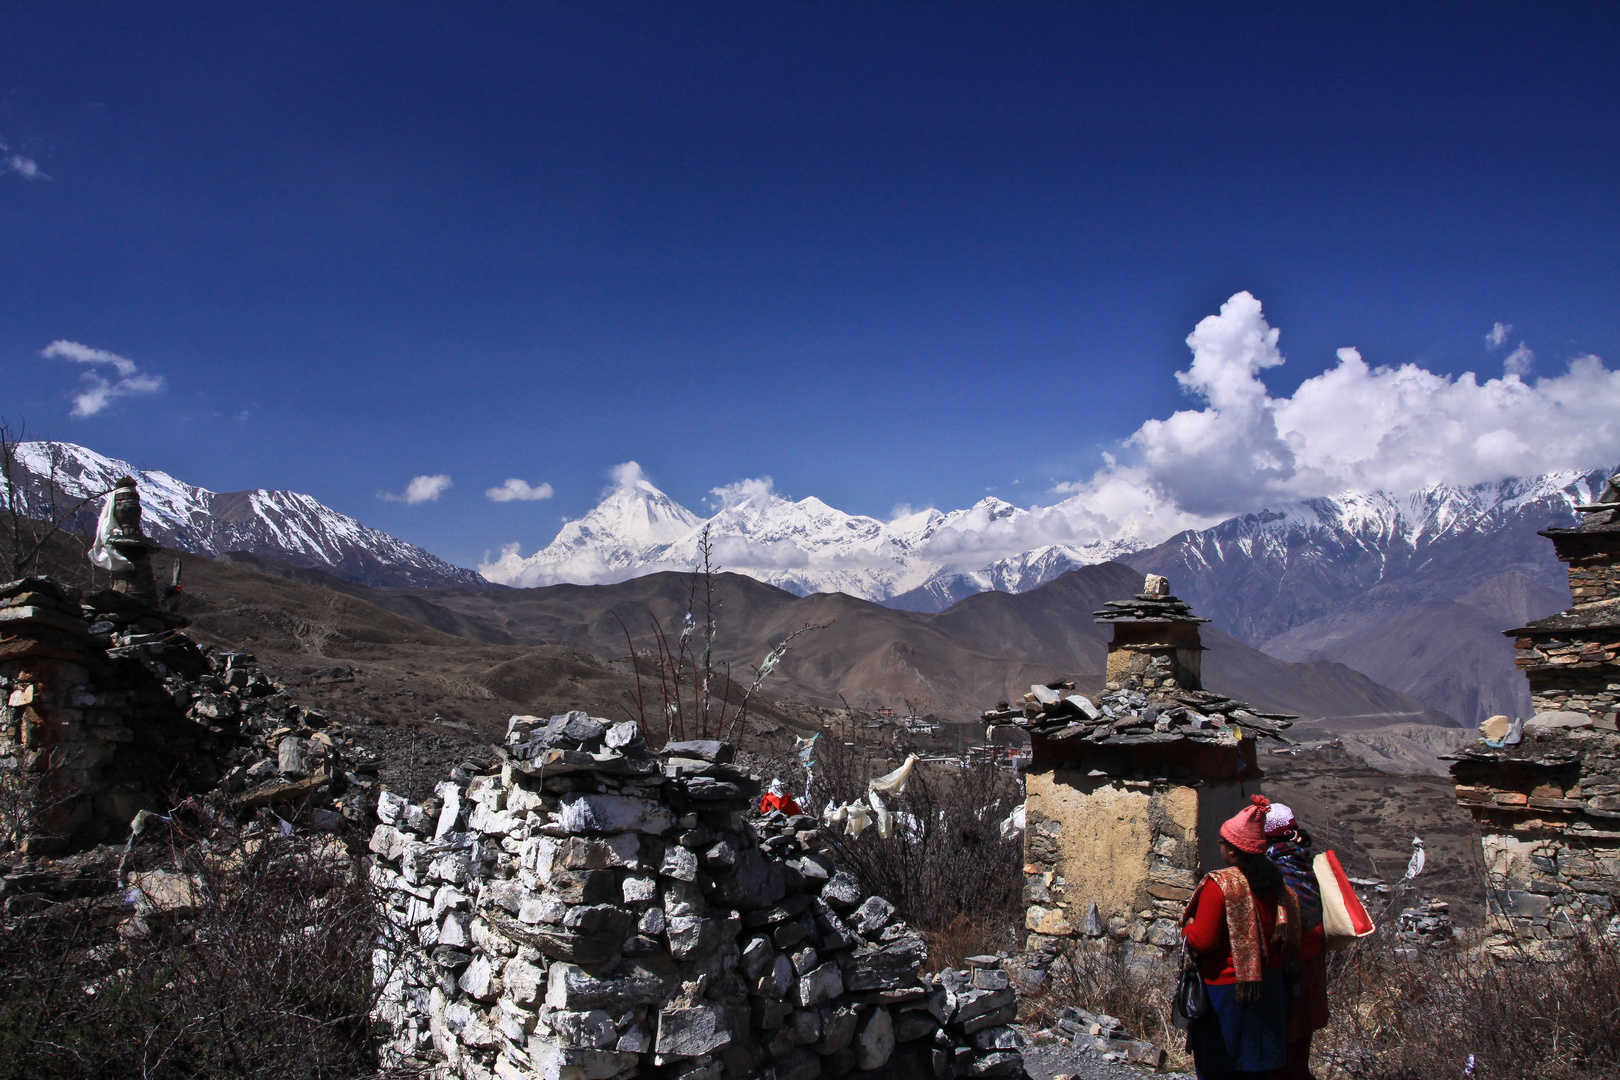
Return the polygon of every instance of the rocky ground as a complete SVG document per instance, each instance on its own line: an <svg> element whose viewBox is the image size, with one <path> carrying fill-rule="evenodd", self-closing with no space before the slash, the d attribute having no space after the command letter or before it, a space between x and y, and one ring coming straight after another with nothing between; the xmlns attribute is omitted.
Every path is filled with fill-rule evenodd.
<svg viewBox="0 0 1620 1080"><path fill-rule="evenodd" d="M1065 1041L1037 1032L1025 1032L1030 1041L1023 1051L1024 1066L1030 1080L1144 1080L1148 1077L1177 1078L1190 1075L1171 1072L1150 1072L1123 1061L1111 1062L1095 1052L1075 1050Z"/></svg>
<svg viewBox="0 0 1620 1080"><path fill-rule="evenodd" d="M1426 894L1447 902L1459 926L1478 926L1484 922L1482 873L1471 818L1457 805L1452 780L1432 775L1393 775L1368 768L1361 759L1339 748L1324 747L1289 756L1264 753L1259 761L1266 775L1264 789L1271 799L1289 805L1312 836L1317 850L1334 849L1351 877L1382 879L1391 890L1383 897L1390 910L1368 905L1375 921L1393 921L1399 910ZM1427 855L1424 874L1398 897L1399 884L1413 852L1412 838L1422 837Z"/></svg>

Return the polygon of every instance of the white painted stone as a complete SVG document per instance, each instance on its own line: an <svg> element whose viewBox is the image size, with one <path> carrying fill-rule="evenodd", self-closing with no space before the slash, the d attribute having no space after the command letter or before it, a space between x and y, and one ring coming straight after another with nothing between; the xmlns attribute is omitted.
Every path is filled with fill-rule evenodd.
<svg viewBox="0 0 1620 1080"><path fill-rule="evenodd" d="M519 1006L532 1006L538 1003L542 994L546 991L546 972L539 967L520 958L514 958L506 963L502 973L502 977L508 996Z"/></svg>
<svg viewBox="0 0 1620 1080"><path fill-rule="evenodd" d="M622 883L622 899L627 904L651 901L657 898L657 880L651 876L631 874L626 876Z"/></svg>
<svg viewBox="0 0 1620 1080"><path fill-rule="evenodd" d="M442 885L433 893L433 911L435 920L441 919L446 911L454 910L458 911L467 910L470 905L470 900L463 892L450 885Z"/></svg>
<svg viewBox="0 0 1620 1080"><path fill-rule="evenodd" d="M465 950L471 943L469 928L471 917L470 913L453 911L446 914L439 926L439 944Z"/></svg>
<svg viewBox="0 0 1620 1080"><path fill-rule="evenodd" d="M666 806L650 800L613 795L573 792L563 795L558 823L564 831L574 834L636 832L660 836L674 826L674 815Z"/></svg>
<svg viewBox="0 0 1620 1080"><path fill-rule="evenodd" d="M378 794L377 816L379 821L385 825L391 826L397 823L401 814L408 802L405 798L391 791L383 790Z"/></svg>
<svg viewBox="0 0 1620 1080"><path fill-rule="evenodd" d="M476 955L458 980L459 987L473 999L486 1004L493 1002L501 991L501 982L487 955Z"/></svg>
<svg viewBox="0 0 1620 1080"><path fill-rule="evenodd" d="M606 1011L599 1009L581 1012L547 1010L541 1014L541 1021L549 1027L557 1041L563 1046L579 1049L613 1049L618 1040L618 1034L611 1017Z"/></svg>

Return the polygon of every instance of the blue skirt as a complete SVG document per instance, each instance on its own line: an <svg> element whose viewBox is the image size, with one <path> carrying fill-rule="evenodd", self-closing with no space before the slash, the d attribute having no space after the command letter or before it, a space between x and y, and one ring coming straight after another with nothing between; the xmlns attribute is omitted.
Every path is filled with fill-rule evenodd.
<svg viewBox="0 0 1620 1080"><path fill-rule="evenodd" d="M1284 1065L1287 1058L1286 1040L1287 1014L1283 971L1279 968L1265 972L1261 985L1261 997L1255 1001L1238 1001L1236 984L1207 986L1212 1011L1188 1027L1188 1047L1195 1059L1199 1080L1224 1080L1252 1073L1263 1076Z"/></svg>

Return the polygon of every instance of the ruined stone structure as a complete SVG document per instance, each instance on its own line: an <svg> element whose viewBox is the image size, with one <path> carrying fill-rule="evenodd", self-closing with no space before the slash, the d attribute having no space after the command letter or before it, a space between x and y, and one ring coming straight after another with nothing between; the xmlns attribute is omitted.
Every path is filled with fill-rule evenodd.
<svg viewBox="0 0 1620 1080"><path fill-rule="evenodd" d="M26 787L39 812L27 848L36 852L123 838L136 811L172 806L172 799L213 784L220 777L210 754L226 749L226 730L187 715L191 697L179 685L208 667L189 639L167 633L184 622L118 592L102 591L84 599L47 578L26 578L0 587L0 763L11 784Z"/></svg>
<svg viewBox="0 0 1620 1080"><path fill-rule="evenodd" d="M650 753L632 721L613 724L576 712L550 718L513 717L498 773L456 773L420 806L385 791L379 796L372 876L386 900L390 933L373 957L382 993L377 1015L394 1031L384 1059L423 1066L435 1077L573 1080L668 1076L692 1080L862 1077L1021 1076L1014 993L994 957L932 979L918 975L927 947L881 897L869 897L826 856L815 818L749 817L758 781L730 764L730 746L716 742L677 743Z"/></svg>
<svg viewBox="0 0 1620 1080"><path fill-rule="evenodd" d="M1458 800L1470 811L1480 831L1497 947L1531 945L1574 934L1577 928L1610 923L1620 891L1620 665L1620 500L1612 480L1602 503L1580 509L1588 516L1578 528L1546 530L1560 560L1568 564L1573 608L1506 633L1515 639L1516 665L1528 677L1535 715L1524 722L1496 716L1481 725L1482 739L1453 755Z"/></svg>
<svg viewBox="0 0 1620 1080"><path fill-rule="evenodd" d="M1260 788L1254 739L1275 736L1294 718L1261 712L1201 687L1199 617L1170 593L1166 579L1152 575L1133 600L1110 602L1096 619L1115 628L1107 659L1107 685L1095 703L1065 686L1033 687L1022 703L985 713L987 723L1013 723L1029 732L1033 756L1026 780L1026 923L1031 951L1073 942L1158 958L1161 950L1179 947L1178 920L1202 873L1220 866L1218 826Z"/></svg>
<svg viewBox="0 0 1620 1080"><path fill-rule="evenodd" d="M13 813L26 809L29 818L23 848L30 855L124 840L141 809L164 814L188 797L206 798L219 811L242 816L272 806L280 818L331 830L343 817L362 822L370 813L369 789L380 766L376 753L319 710L301 707L258 667L253 656L197 645L181 630L186 620L124 593L104 589L84 598L48 578L30 578L0 586L0 780Z"/></svg>

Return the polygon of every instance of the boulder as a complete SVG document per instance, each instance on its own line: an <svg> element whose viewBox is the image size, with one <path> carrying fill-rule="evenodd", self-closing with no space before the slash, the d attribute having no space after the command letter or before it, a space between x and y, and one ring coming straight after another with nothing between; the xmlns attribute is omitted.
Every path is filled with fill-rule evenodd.
<svg viewBox="0 0 1620 1080"><path fill-rule="evenodd" d="M733 1039L734 1016L730 1010L720 1004L685 1008L667 1008L659 1012L656 1040L654 1046L655 1053L671 1057L695 1057L713 1052L730 1044Z"/></svg>

